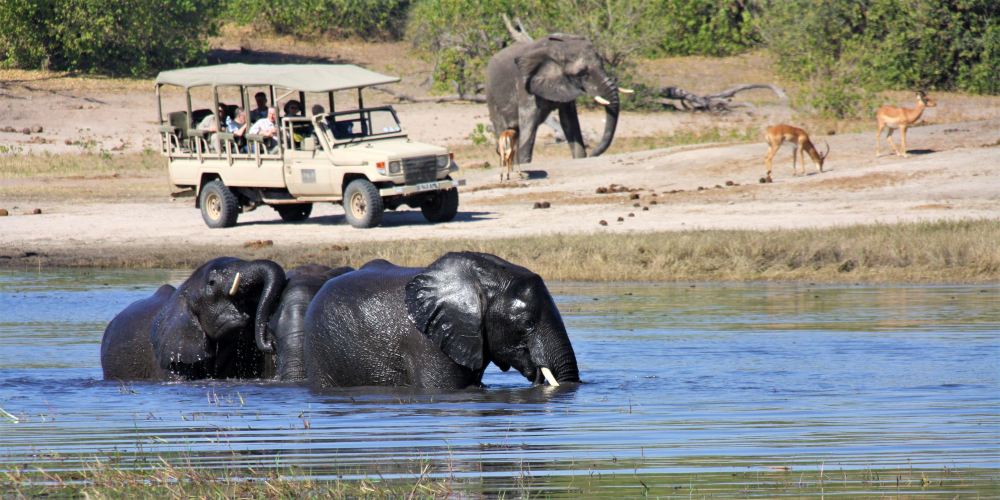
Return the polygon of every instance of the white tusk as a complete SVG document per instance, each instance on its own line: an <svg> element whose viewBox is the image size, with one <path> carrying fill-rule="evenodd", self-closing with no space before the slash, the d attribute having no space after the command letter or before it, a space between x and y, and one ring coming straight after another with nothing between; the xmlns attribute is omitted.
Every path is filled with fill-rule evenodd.
<svg viewBox="0 0 1000 500"><path fill-rule="evenodd" d="M635 91L632 89L627 88L619 87L619 92L625 94L634 94Z"/></svg>
<svg viewBox="0 0 1000 500"><path fill-rule="evenodd" d="M610 102L602 97L600 96L596 96L595 95L594 100L600 104L606 106L610 104Z"/></svg>
<svg viewBox="0 0 1000 500"><path fill-rule="evenodd" d="M560 385L550 370L546 367L541 367L541 372L544 377L550 386L556 387L560 386Z"/></svg>
<svg viewBox="0 0 1000 500"><path fill-rule="evenodd" d="M237 272L233 281L233 283L229 293L230 296L235 296L238 289L240 278L240 274L241 273Z"/></svg>

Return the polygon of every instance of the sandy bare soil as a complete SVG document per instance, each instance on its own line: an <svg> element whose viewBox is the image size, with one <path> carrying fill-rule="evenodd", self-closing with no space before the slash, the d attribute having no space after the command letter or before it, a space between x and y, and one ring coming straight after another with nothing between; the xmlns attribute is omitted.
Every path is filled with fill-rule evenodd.
<svg viewBox="0 0 1000 500"><path fill-rule="evenodd" d="M807 159L808 176L791 175L791 147L786 145L775 159L774 184L761 184L765 143L701 145L622 153L627 149L642 149L643 139L716 130L755 135L769 124L803 119L768 91L750 91L736 100L749 105L724 116L684 113L622 113L615 142L604 156L572 161L564 145L551 146L552 132L542 127L529 179L497 183L497 168L482 168L483 163L497 164L489 146L474 147L469 136L478 125L489 123L485 104L396 104L398 113L412 139L455 147L466 155L456 158L468 183L461 195L460 214L452 223L429 225L415 209L387 213L382 227L362 231L346 225L340 206L317 204L309 221L287 225L267 206L240 216L238 227L220 230L207 229L191 198L169 199L165 167L157 179L135 174L34 179L0 177L0 192L15 193L0 203L11 215L0 218L0 257L125 247L169 250L190 245L237 245L256 240L272 240L275 247L432 238L492 238L559 233L642 232L716 228L749 229L820 227L877 222L1000 217L1000 98L935 93L939 106L924 113L924 126L909 130L910 158L874 157L874 131L828 135L828 131L857 129L857 125L813 122L812 138L832 149L823 174ZM124 154L158 148L155 98L151 84L144 81L84 78L0 70L0 155ZM426 97L430 63L413 57L405 44L338 43L325 45L277 39L260 44L238 32L218 40L213 62L350 62L404 77L395 90ZM644 62L639 70L652 85L680 85L699 92L717 91L736 83L772 80L765 54L753 53L731 58L675 58ZM87 200L89 189L99 183L107 200L107 185L129 187L141 182L144 186L118 202ZM583 112L581 120L585 135L596 139L603 129L603 111ZM165 93L165 110L183 109L183 96L175 91ZM31 196L16 194L30 183L48 183L61 189L34 189ZM888 102L910 105L912 97L903 92L887 95ZM390 102L387 94L368 92L368 102ZM615 184L628 190L600 195L596 190ZM195 107L208 107L208 92L195 95ZM156 193L137 203L136 193ZM550 209L533 209L533 205L548 201ZM38 207L42 215L25 215Z"/></svg>
<svg viewBox="0 0 1000 500"><path fill-rule="evenodd" d="M55 200L27 205L17 200L0 201L12 216L0 217L0 255L16 256L26 252L127 246L168 248L193 244L237 244L260 239L273 240L276 248L288 245L325 245L351 242L430 238L491 238L558 233L671 231L704 228L758 229L816 227L878 222L1000 217L1000 117L981 121L919 127L909 130L910 158L884 155L874 159L874 133L842 134L817 138L828 142L831 150L825 173L817 173L807 158L809 175L796 177L791 174L791 146L785 146L776 158L773 184L758 184L763 171L764 144L687 146L574 160L543 160L527 166L530 179L497 183L497 169L469 168L459 173L469 182L461 197L460 214L452 223L429 225L417 211L387 212L383 227L361 231L345 224L341 207L328 204L317 205L310 220L295 224L282 223L276 212L266 207L241 215L237 228L208 230L190 198L171 200L167 195L141 203L63 203ZM457 106L449 113L410 120L441 130L441 122L466 113L485 119L484 110L471 106ZM46 123L46 128L77 127L83 122L79 119ZM625 192L598 194L597 189L615 184L629 189ZM436 115L422 104L402 113ZM642 127L655 126L655 115L646 115ZM535 209L535 202L549 201L551 209ZM42 208L42 215L23 215L34 208ZM635 127L625 116L622 128ZM414 132L415 137L427 139L426 132Z"/></svg>

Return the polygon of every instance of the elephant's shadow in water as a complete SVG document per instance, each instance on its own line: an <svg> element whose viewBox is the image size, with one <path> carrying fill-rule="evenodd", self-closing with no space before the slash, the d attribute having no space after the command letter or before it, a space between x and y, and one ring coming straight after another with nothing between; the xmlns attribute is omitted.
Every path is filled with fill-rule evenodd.
<svg viewBox="0 0 1000 500"><path fill-rule="evenodd" d="M326 408L322 413L328 417L354 415L359 410L352 405L361 404L371 407L417 405L422 406L415 412L429 416L511 416L532 414L549 410L548 405L557 404L562 405L574 402L578 389L584 384L567 384L562 386L483 388L469 388L462 390L444 390L404 387L356 387L312 389L321 395Z"/></svg>
<svg viewBox="0 0 1000 500"><path fill-rule="evenodd" d="M520 172L523 177L528 180L532 180L543 179L548 178L548 172L544 170L521 170Z"/></svg>
<svg viewBox="0 0 1000 500"><path fill-rule="evenodd" d="M275 211L273 219L239 223L238 226L252 226L257 225L261 226L294 224L303 225L348 225L345 216L341 214L315 216L300 222L283 222ZM435 225L428 222L419 210L405 210L401 211L387 211L384 215L380 227L420 226ZM492 212L485 212L459 211L453 220L443 224L474 222L496 218L496 214Z"/></svg>

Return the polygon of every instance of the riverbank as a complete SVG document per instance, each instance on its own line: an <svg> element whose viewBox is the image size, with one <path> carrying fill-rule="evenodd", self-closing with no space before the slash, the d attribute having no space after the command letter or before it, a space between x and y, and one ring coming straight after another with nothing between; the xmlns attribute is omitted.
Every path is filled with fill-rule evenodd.
<svg viewBox="0 0 1000 500"><path fill-rule="evenodd" d="M752 281L769 280L823 282L987 283L1000 281L1000 219L861 225L826 228L754 230L695 230L641 234L565 234L491 239L466 238L370 241L309 245L279 244L271 240L255 240L239 243L184 245L100 245L62 246L41 252L6 245L0 252L0 267L19 270L55 267L139 268L193 268L214 256L229 255L248 259L267 258L288 267L312 262L335 266L358 266L379 257L404 266L424 266L448 251L474 251L492 253L529 268L550 280L623 281Z"/></svg>

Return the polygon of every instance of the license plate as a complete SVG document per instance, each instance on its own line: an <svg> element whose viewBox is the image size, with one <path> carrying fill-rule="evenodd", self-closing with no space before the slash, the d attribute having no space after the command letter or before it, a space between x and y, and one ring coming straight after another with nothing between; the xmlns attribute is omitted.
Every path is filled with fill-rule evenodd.
<svg viewBox="0 0 1000 500"><path fill-rule="evenodd" d="M421 191L428 190L436 190L439 186L439 182L428 182L416 184L416 188Z"/></svg>

